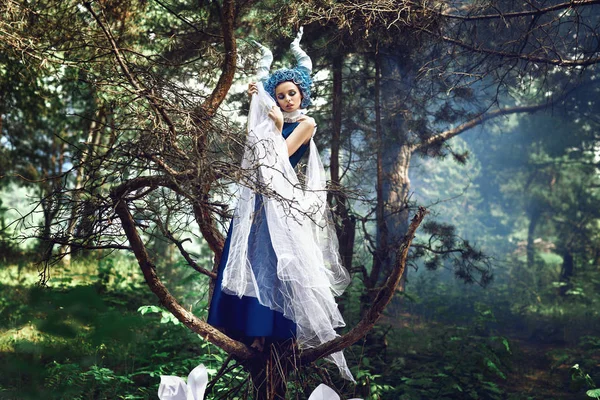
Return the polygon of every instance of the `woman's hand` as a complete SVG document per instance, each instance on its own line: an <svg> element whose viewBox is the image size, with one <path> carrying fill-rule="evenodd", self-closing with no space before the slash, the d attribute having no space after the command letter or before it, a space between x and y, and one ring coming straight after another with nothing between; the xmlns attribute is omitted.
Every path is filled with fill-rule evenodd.
<svg viewBox="0 0 600 400"><path fill-rule="evenodd" d="M249 83L247 92L250 98L251 97L255 94L258 94L258 89L257 84L256 82L253 82Z"/></svg>
<svg viewBox="0 0 600 400"><path fill-rule="evenodd" d="M273 106L269 112L268 117L273 120L278 130L281 132L283 127L283 115L281 109L277 106Z"/></svg>
<svg viewBox="0 0 600 400"><path fill-rule="evenodd" d="M305 122L312 126L312 127L316 127L316 121L311 117L307 115L303 114L297 118L297 122Z"/></svg>
<svg viewBox="0 0 600 400"><path fill-rule="evenodd" d="M315 129L317 125L315 119L306 115L301 115L297 120L297 122L303 122L309 126L312 127L312 132L311 137L313 137L316 132L316 129Z"/></svg>

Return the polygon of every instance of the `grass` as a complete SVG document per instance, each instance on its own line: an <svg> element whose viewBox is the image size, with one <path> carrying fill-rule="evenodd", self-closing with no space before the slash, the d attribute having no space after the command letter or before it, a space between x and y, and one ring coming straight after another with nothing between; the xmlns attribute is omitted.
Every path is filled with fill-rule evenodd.
<svg viewBox="0 0 600 400"><path fill-rule="evenodd" d="M8 265L0 268L0 399L145 399L156 398L160 374L186 376L191 369L202 362L214 373L223 359L222 351L203 341L196 335L180 325L161 323L160 315L152 313L141 315L137 310L142 306L158 306L156 299L145 285L141 274L130 258L123 257L110 259L77 261L66 267L54 267L47 288L36 286L38 273L34 266ZM199 297L201 282L187 279L187 287L174 287L175 292L189 292L187 298Z"/></svg>
<svg viewBox="0 0 600 400"><path fill-rule="evenodd" d="M452 399L456 398L519 399L568 398L592 389L586 381L578 386L570 385L569 369L576 363L594 379L599 377L597 352L600 347L600 338L592 334L598 326L598 296L590 296L598 280L592 275L572 285L585 295L573 294L561 299L553 295L555 288L537 289L540 296L535 308L526 306L528 297L519 298L505 287L482 290L469 290L447 283L431 282L388 309L387 315L367 339L345 351L358 383L357 387L341 381L335 371L330 375L346 397L360 397L366 399ZM38 274L35 266L26 263L0 266L0 400L57 399L156 399L161 375L185 376L201 362L213 377L227 355L169 317L145 284L134 259L126 256L109 258L78 260L67 266L55 266L47 288L36 286ZM183 305L202 318L206 318L207 280L179 264L160 266L161 278ZM303 370L301 377L290 382L299 399L304 399L323 379L324 367ZM215 399L236 385L247 385L247 375L238 367L219 381L207 399ZM349 321L356 320L359 314L358 303L350 301L346 306ZM516 337L516 322L522 326L520 336ZM143 315L139 310L143 305L148 312Z"/></svg>

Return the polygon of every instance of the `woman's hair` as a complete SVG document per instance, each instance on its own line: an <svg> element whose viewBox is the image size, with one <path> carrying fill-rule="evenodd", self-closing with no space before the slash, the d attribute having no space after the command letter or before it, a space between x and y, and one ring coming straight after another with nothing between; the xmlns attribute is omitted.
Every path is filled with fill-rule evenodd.
<svg viewBox="0 0 600 400"><path fill-rule="evenodd" d="M287 81L292 82L297 85L301 92L302 97L301 108L307 108L311 103L311 90L312 80L310 76L310 72L306 67L298 66L292 69L283 68L276 71L268 77L264 84L265 91L276 101L276 96L275 89L279 84Z"/></svg>

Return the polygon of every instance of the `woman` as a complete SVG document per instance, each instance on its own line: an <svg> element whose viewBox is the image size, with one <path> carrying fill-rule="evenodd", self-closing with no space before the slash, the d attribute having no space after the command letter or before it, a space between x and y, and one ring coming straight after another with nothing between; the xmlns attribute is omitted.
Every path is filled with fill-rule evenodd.
<svg viewBox="0 0 600 400"><path fill-rule="evenodd" d="M268 75L272 57L270 50L261 46L263 56L259 65L258 77L263 83L250 83L248 91L252 98L249 116L247 144L241 171L251 171L251 175L242 182L239 201L225 244L209 314L208 323L225 329L227 333L261 351L266 341L296 340L300 348L314 347L337 337L335 329L345 325L333 297L340 294L349 282L349 276L340 263L335 235L330 222L326 201L324 171L312 138L316 128L314 121L301 110L310 104L310 92L312 64L309 57L299 47L302 29L290 47L298 62L296 68L279 70ZM304 186L300 184L294 168L309 147L310 151ZM342 353L335 353L330 358L339 368L345 378L353 380ZM258 189L269 196L255 193Z"/></svg>

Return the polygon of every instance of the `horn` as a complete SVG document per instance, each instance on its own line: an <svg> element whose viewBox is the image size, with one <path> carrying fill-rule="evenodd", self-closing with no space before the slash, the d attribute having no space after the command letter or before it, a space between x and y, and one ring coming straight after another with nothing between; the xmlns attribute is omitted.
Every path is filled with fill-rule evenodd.
<svg viewBox="0 0 600 400"><path fill-rule="evenodd" d="M310 72L312 72L312 62L309 56L301 49L299 44L303 34L303 27L300 27L296 37L292 43L290 44L290 48L297 62L297 66L306 68Z"/></svg>
<svg viewBox="0 0 600 400"><path fill-rule="evenodd" d="M255 44L260 48L261 52L261 57L257 64L257 79L262 82L266 81L269 75L271 64L273 60L273 54L269 49L258 42L254 41Z"/></svg>

